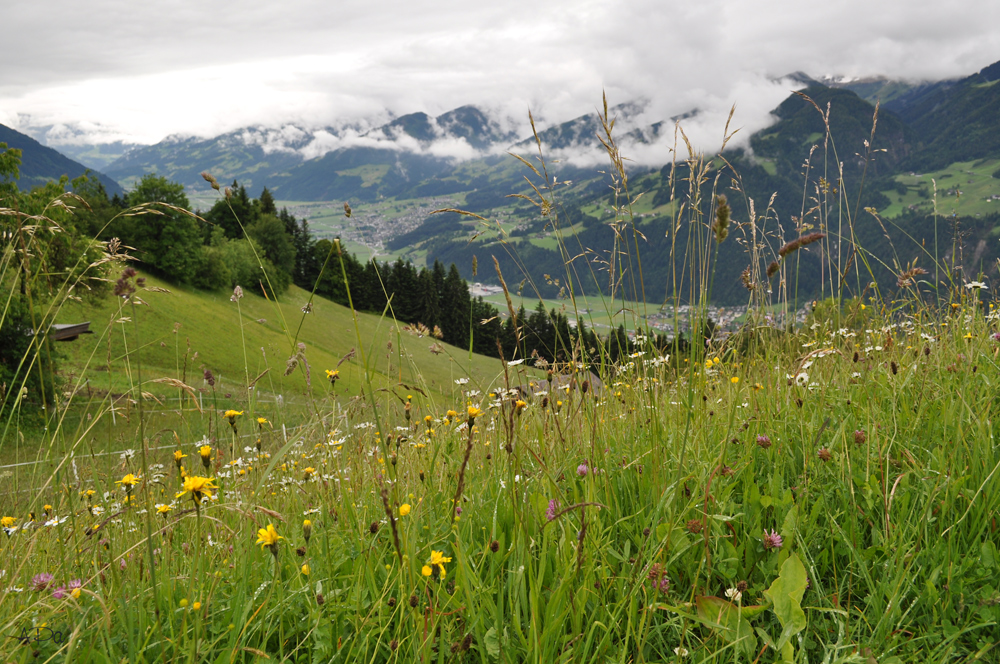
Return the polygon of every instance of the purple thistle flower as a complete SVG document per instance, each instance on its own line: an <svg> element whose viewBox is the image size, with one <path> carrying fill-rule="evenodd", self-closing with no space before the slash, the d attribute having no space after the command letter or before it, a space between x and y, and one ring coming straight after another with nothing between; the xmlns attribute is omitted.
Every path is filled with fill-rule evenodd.
<svg viewBox="0 0 1000 664"><path fill-rule="evenodd" d="M589 471L588 465L584 463L579 465L577 469L577 475L582 478L586 477Z"/></svg>
<svg viewBox="0 0 1000 664"><path fill-rule="evenodd" d="M44 590L54 581L54 575L47 573L40 573L32 578L32 585L34 590L39 592Z"/></svg>
<svg viewBox="0 0 1000 664"><path fill-rule="evenodd" d="M546 516L549 522L550 521L554 520L560 505L559 501L556 499L551 499L549 502L548 507L546 511Z"/></svg>
<svg viewBox="0 0 1000 664"><path fill-rule="evenodd" d="M765 529L762 541L766 550L779 549L783 546L783 539L773 528L770 534Z"/></svg>
<svg viewBox="0 0 1000 664"><path fill-rule="evenodd" d="M771 447L771 442L770 438L766 435L761 434L757 436L756 441L760 447L765 449Z"/></svg>
<svg viewBox="0 0 1000 664"><path fill-rule="evenodd" d="M62 599L66 597L68 593L67 592L67 588L64 586L59 586L52 591L52 596L56 599Z"/></svg>

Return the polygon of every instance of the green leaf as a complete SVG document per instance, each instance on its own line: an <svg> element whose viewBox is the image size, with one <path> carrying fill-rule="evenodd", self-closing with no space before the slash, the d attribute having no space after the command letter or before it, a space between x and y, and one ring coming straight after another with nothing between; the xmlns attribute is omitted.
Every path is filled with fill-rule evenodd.
<svg viewBox="0 0 1000 664"><path fill-rule="evenodd" d="M807 583L807 578L805 569L797 555L793 553L782 564L778 578L774 581L769 589L765 591L765 595L773 604L773 610L781 623L783 630L777 644L777 649L784 651L784 646L790 642L791 637L806 628L806 618L801 606L801 602Z"/></svg>
<svg viewBox="0 0 1000 664"><path fill-rule="evenodd" d="M739 607L723 599L712 596L698 596L696 600L698 618L706 625L718 633L729 643L736 643L745 654L752 655L756 647L757 641L750 624L742 615Z"/></svg>
<svg viewBox="0 0 1000 664"><path fill-rule="evenodd" d="M495 625L489 629L484 636L483 641L486 651L490 658L494 659L498 659L500 654L500 642Z"/></svg>

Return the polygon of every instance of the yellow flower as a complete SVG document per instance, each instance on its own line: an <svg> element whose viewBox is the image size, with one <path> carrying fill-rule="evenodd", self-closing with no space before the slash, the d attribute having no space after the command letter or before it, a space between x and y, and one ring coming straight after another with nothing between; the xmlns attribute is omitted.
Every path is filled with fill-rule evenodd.
<svg viewBox="0 0 1000 664"><path fill-rule="evenodd" d="M16 522L16 517L9 516L5 516L0 519L0 524L4 528L10 528L14 526Z"/></svg>
<svg viewBox="0 0 1000 664"><path fill-rule="evenodd" d="M451 563L452 558L443 555L443 552L431 550L430 573L435 572L432 568L436 567L441 579L445 578L446 572L444 565L446 563ZM431 574L426 571L429 569L426 565L423 571L424 576L428 576Z"/></svg>
<svg viewBox="0 0 1000 664"><path fill-rule="evenodd" d="M407 516L411 510L411 506L407 503L403 503L399 508L399 512L400 516Z"/></svg>
<svg viewBox="0 0 1000 664"><path fill-rule="evenodd" d="M212 495L211 491L219 488L213 484L215 478L208 478L197 476L187 476L184 480L182 491L176 495L176 498L180 498L187 493L191 493L194 501L198 504L205 498Z"/></svg>
<svg viewBox="0 0 1000 664"><path fill-rule="evenodd" d="M311 522L308 518L303 521L303 535L307 545L311 536L312 526Z"/></svg>
<svg viewBox="0 0 1000 664"><path fill-rule="evenodd" d="M173 458L178 467L180 467L183 458L185 458L189 455L184 454L181 450L176 450L173 454Z"/></svg>
<svg viewBox="0 0 1000 664"><path fill-rule="evenodd" d="M266 424L270 426L270 422L264 417L257 417L257 422L261 427Z"/></svg>
<svg viewBox="0 0 1000 664"><path fill-rule="evenodd" d="M309 565L307 564L303 564L301 568L302 575L309 576L311 569Z"/></svg>
<svg viewBox="0 0 1000 664"><path fill-rule="evenodd" d="M235 433L236 427L236 417L242 415L244 411L238 411L230 409L225 412L224 415L228 420Z"/></svg>
<svg viewBox="0 0 1000 664"><path fill-rule="evenodd" d="M335 382L339 377L339 370L326 370L325 372L328 379L330 380L331 384Z"/></svg>
<svg viewBox="0 0 1000 664"><path fill-rule="evenodd" d="M477 407L473 406L469 406L467 411L468 417L470 421L481 415L482 411Z"/></svg>
<svg viewBox="0 0 1000 664"><path fill-rule="evenodd" d="M162 514L165 518L169 512L173 510L172 506L168 504L160 504L156 506L157 514Z"/></svg>
<svg viewBox="0 0 1000 664"><path fill-rule="evenodd" d="M739 383L739 379L740 380L738 376L732 376L730 380L732 384L736 384Z"/></svg>
<svg viewBox="0 0 1000 664"><path fill-rule="evenodd" d="M202 606L201 603L197 601L193 603L192 608L194 611L200 610L201 606Z"/></svg>
<svg viewBox="0 0 1000 664"><path fill-rule="evenodd" d="M204 445L199 448L199 453L202 459L205 460L210 458L212 453L212 448L208 445ZM176 459L176 453L175 456Z"/></svg>
<svg viewBox="0 0 1000 664"><path fill-rule="evenodd" d="M181 599L179 603L179 606L183 608L188 606L189 601L185 598L186 599Z"/></svg>
<svg viewBox="0 0 1000 664"><path fill-rule="evenodd" d="M123 479L115 483L119 484L125 487L127 490L139 483L140 478L130 473L121 478ZM47 505L46 504L45 509L46 512L51 511L51 506Z"/></svg>
<svg viewBox="0 0 1000 664"><path fill-rule="evenodd" d="M427 577L431 576L432 572L432 568L428 565L424 565L421 571L423 576Z"/></svg>
<svg viewBox="0 0 1000 664"><path fill-rule="evenodd" d="M523 400L518 399L515 403L515 409L516 413L520 414L526 406L528 404Z"/></svg>
<svg viewBox="0 0 1000 664"><path fill-rule="evenodd" d="M266 528L259 529L257 534L258 534L257 544L261 544L262 550L266 547L270 548L273 554L277 555L277 549L278 541L284 538L278 534L272 524L268 524Z"/></svg>
<svg viewBox="0 0 1000 664"><path fill-rule="evenodd" d="M71 595L74 599L78 599L80 597L81 593L81 592L80 588L73 588L70 593Z"/></svg>
<svg viewBox="0 0 1000 664"><path fill-rule="evenodd" d="M424 421L428 428L430 427L433 421L433 420L432 416L428 415L424 417Z"/></svg>
<svg viewBox="0 0 1000 664"><path fill-rule="evenodd" d="M315 473L315 468L311 467L308 467L303 470L304 474L304 479L309 480L313 473Z"/></svg>

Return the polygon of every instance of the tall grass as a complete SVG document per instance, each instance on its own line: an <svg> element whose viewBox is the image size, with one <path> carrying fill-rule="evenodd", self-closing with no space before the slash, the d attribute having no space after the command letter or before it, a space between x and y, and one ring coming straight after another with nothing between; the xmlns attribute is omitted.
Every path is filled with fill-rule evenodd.
<svg viewBox="0 0 1000 664"><path fill-rule="evenodd" d="M260 378L245 359L242 385L212 407L220 427L212 438L183 429L142 433L150 415L141 410L98 443L91 433L117 415L110 400L61 400L48 409L40 444L60 455L51 470L33 472L0 494L5 531L0 540L0 648L8 661L584 662L739 661L855 662L990 661L998 657L1000 460L994 430L1000 309L977 287L940 288L936 299L921 293L939 285L914 281L888 300L877 290L849 303L839 296L852 269L857 288L864 249L853 244L856 209L842 224L818 207L824 241L793 249L770 208L748 198L724 158L697 155L677 128L689 155L676 186L672 235L688 235L669 299L680 330L680 303L691 303L686 328L697 331L707 323L719 243L739 238L747 250L749 322L739 335L661 349L639 334L615 362L605 348L574 347L571 362L555 366L508 357L491 381L466 383L444 400L422 384L385 384L375 376L382 353L351 318L356 355L342 359L361 379L350 394L331 379L329 391L298 410L263 412L254 406ZM552 222L568 267L563 279L572 304L579 295L583 268L607 280L606 310L642 323L641 312L615 310L617 300L642 302L641 233L629 209L636 197L605 106L602 139L609 154L616 196L615 245L609 255L593 256L560 229L558 189L543 160L521 159L537 178L531 198ZM798 327L793 253L821 250L833 299ZM143 344L145 307L129 305L105 332L125 336L124 315L135 325L128 351L106 363L132 367ZM48 323L72 291L67 283L53 295L21 368L35 368ZM278 314L289 343L289 369L307 377L292 325ZM130 392L136 407L150 401L151 382L137 364ZM98 455L114 448L123 427L131 427L141 454ZM397 330L389 355L402 365L416 341ZM3 265L15 265L22 248L9 240ZM182 372L169 383L183 398L191 388ZM113 250L94 266L124 269ZM158 293L138 290L138 296L155 312ZM310 367L313 382L337 367ZM4 426L18 430L18 410L13 407ZM776 261L775 286L764 265ZM243 339L236 327L218 333Z"/></svg>

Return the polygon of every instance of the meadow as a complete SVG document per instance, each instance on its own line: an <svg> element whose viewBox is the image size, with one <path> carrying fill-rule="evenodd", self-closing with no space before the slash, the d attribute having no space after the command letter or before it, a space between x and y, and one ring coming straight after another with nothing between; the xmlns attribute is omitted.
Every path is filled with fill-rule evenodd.
<svg viewBox="0 0 1000 664"><path fill-rule="evenodd" d="M1000 460L996 434L1000 309L989 286L941 264L938 278L915 268L900 275L897 289L861 288L864 260L837 266L838 282L794 326L794 256L808 244L834 262L822 239L795 233L771 256L763 242L748 242L748 321L738 332L667 352L639 333L618 362L584 346L556 365L529 356L487 361L455 347L427 353L431 339L410 334L386 315L368 317L317 299L305 314L306 292L293 290L278 303L253 295L184 293L111 260L117 295L99 334L68 351L75 384L37 427L15 408L6 416L0 501L0 649L6 662L858 662L985 662L998 660ZM713 186L714 164L692 153L677 222L692 235L692 255L678 257L705 286L689 312L691 330L706 322L716 248L731 233L751 237L765 210L734 212ZM614 219L631 247L627 173L605 116L606 144L623 200ZM216 391L180 339L184 334L226 383ZM153 416L171 396L187 404L165 425ZM65 313L77 317L89 311L64 298ZM308 350L298 356L300 322ZM293 404L276 407L278 393ZM600 308L615 311L615 296Z"/></svg>

